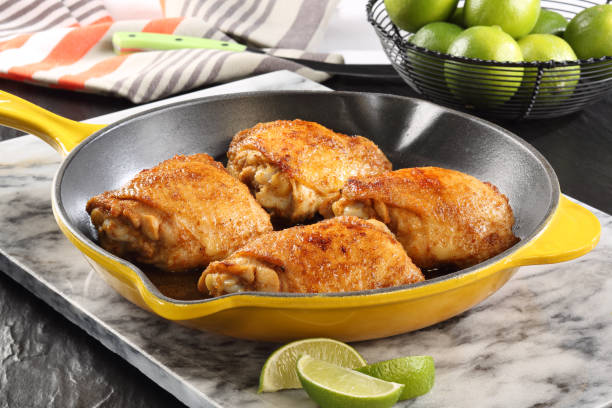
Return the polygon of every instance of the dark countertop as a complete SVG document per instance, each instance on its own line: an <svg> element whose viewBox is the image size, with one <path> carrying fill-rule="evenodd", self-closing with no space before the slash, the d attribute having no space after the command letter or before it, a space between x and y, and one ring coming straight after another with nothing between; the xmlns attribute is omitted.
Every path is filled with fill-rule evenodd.
<svg viewBox="0 0 612 408"><path fill-rule="evenodd" d="M65 407L76 406L108 407L112 406L149 407L183 406L180 402L131 366L2 273L0 275L0 390L0 406L18 407L49 406ZM612 93L583 112L556 119L519 122L498 122L535 146L549 161L557 173L563 192L608 213L612 213ZM0 88L74 120L81 120L134 106L126 100L65 91L0 80ZM417 96L409 87L401 83L366 82L347 78L333 78L325 83L330 89L389 93L408 96ZM0 126L0 140L11 138L22 133Z"/></svg>

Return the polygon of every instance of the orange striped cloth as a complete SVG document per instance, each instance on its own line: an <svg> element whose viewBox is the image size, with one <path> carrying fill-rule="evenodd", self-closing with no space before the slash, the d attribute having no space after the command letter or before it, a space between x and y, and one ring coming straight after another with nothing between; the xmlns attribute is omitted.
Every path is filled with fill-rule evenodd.
<svg viewBox="0 0 612 408"><path fill-rule="evenodd" d="M167 18L149 21L141 20L113 21L99 0L19 0L0 3L0 77L49 86L125 97L136 103L142 103L209 84L225 82L256 74L283 69L294 71L318 82L327 79L328 75L273 56L283 56L341 63L343 57L332 54L319 54L305 51L320 37L337 0L174 0L165 2L164 7ZM269 55L247 52L195 49L141 52L128 55L115 55L111 41L113 33L119 31L133 31L163 33L216 39L229 41L233 39L266 49Z"/></svg>

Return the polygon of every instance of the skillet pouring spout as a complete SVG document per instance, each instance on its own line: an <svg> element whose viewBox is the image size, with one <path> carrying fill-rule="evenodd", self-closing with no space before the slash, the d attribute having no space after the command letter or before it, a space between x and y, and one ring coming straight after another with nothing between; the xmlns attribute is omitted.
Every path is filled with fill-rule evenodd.
<svg viewBox="0 0 612 408"><path fill-rule="evenodd" d="M544 157L525 141L506 130L482 119L420 100L390 95L346 92L285 91L245 93L210 97L161 106L106 126L78 123L56 115L0 90L0 123L37 135L66 156L55 176L51 199L54 215L61 230L105 281L126 299L163 318L195 328L246 339L280 341L310 337L330 337L345 341L355 341L385 337L420 329L451 318L478 304L501 288L521 266L566 261L586 254L597 244L601 228L597 219L589 210L561 195L555 173ZM498 255L472 267L414 284L359 292L311 294L245 292L197 300L182 300L165 296L139 267L101 248L85 208L90 197L118 188L140 171L178 154L206 153L216 158L224 157L233 135L262 122L296 118L319 123L337 132L367 137L379 146L396 169L424 166L435 166L458 170L493 184L508 198L515 217L514 233L521 241Z"/></svg>

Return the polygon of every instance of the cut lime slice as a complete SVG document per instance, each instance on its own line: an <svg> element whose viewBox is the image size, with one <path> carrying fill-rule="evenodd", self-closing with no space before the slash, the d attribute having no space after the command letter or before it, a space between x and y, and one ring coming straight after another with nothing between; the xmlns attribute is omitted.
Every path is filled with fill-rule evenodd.
<svg viewBox="0 0 612 408"><path fill-rule="evenodd" d="M293 342L281 347L272 354L265 363L262 369L260 377L259 392L271 392L286 389L302 388L296 370L296 363L299 357L306 354L318 359L322 360L348 368L358 368L367 364L363 358L356 350L344 343L335 340L324 338L313 338Z"/></svg>
<svg viewBox="0 0 612 408"><path fill-rule="evenodd" d="M384 381L364 374L304 355L297 361L297 372L302 385L307 394L322 408L342 408L346 407L357 408L385 408L390 407L396 403L404 387L402 384Z"/></svg>
<svg viewBox="0 0 612 408"><path fill-rule="evenodd" d="M434 384L435 372L434 359L430 356L411 356L379 362L356 369L360 372L386 381L395 382L406 385L399 399L401 400L410 399L425 394L430 391Z"/></svg>

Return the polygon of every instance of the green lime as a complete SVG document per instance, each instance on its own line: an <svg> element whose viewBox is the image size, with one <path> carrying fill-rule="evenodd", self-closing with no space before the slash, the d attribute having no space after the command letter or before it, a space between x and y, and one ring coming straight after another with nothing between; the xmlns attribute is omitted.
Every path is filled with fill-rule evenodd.
<svg viewBox="0 0 612 408"><path fill-rule="evenodd" d="M561 38L551 34L531 34L522 38L518 42L525 60L529 62L536 61L573 61L577 59L576 55L568 43ZM571 96L580 78L580 68L577 64L567 66L557 67L543 70L540 78L539 91L537 98L537 102L552 103L557 103ZM532 92L535 85L538 73L536 68L525 68L524 85L528 88L528 92Z"/></svg>
<svg viewBox="0 0 612 408"><path fill-rule="evenodd" d="M457 7L451 16L448 20L448 22L458 25L462 27L465 27L464 18L464 8L462 7Z"/></svg>
<svg viewBox="0 0 612 408"><path fill-rule="evenodd" d="M411 37L409 41L414 44L427 49L437 51L442 53L446 53L450 44L463 30L459 25L446 22L435 22L425 25L420 29Z"/></svg>
<svg viewBox="0 0 612 408"><path fill-rule="evenodd" d="M398 400L405 385L384 381L364 374L304 355L297 361L297 371L302 386L309 396L322 408L385 408L393 406Z"/></svg>
<svg viewBox="0 0 612 408"><path fill-rule="evenodd" d="M597 58L605 56L612 56L612 4L596 5L584 10L578 14L569 22L564 35L565 40L569 43L577 55L580 59Z"/></svg>
<svg viewBox="0 0 612 408"><path fill-rule="evenodd" d="M305 354L348 368L356 368L364 366L366 362L363 358L355 349L344 343L332 339L322 338L311 338L292 342L278 349L270 355L263 367L260 376L259 392L271 392L284 389L301 388L300 382L296 372L296 362L301 355Z"/></svg>
<svg viewBox="0 0 612 408"><path fill-rule="evenodd" d="M431 22L447 20L456 8L458 0L383 0L390 18L398 27L406 31L415 32L423 26Z"/></svg>
<svg viewBox="0 0 612 408"><path fill-rule="evenodd" d="M514 38L519 38L529 33L535 25L539 15L540 9L540 0L466 0L464 7L464 17L465 25L469 27L476 26L492 26L497 25Z"/></svg>
<svg viewBox="0 0 612 408"><path fill-rule="evenodd" d="M469 104L479 107L491 107L504 103L514 95L522 82L523 72L523 67L500 67L483 64L469 63L448 60L445 64L444 71L446 82L451 92ZM448 48L448 54L464 57L504 62L522 62L523 58L520 48L514 39L497 27L476 26L467 29L457 36Z"/></svg>
<svg viewBox="0 0 612 408"><path fill-rule="evenodd" d="M541 9L540 14L536 23L530 34L548 34L559 35L563 33L567 26L568 22L562 15L556 12L549 10L545 9Z"/></svg>
<svg viewBox="0 0 612 408"><path fill-rule="evenodd" d="M446 53L450 43L464 30L457 25L446 22L434 22L426 25L417 31L408 41L412 43L430 50ZM438 85L437 78L442 78L444 74L444 60L436 56L425 55L421 52L409 50L407 54L415 73L414 80L421 84Z"/></svg>
<svg viewBox="0 0 612 408"><path fill-rule="evenodd" d="M399 399L401 400L410 399L426 394L430 391L434 384L435 374L435 367L433 358L430 356L411 356L379 362L356 369L360 372L387 381L404 384L405 387Z"/></svg>

